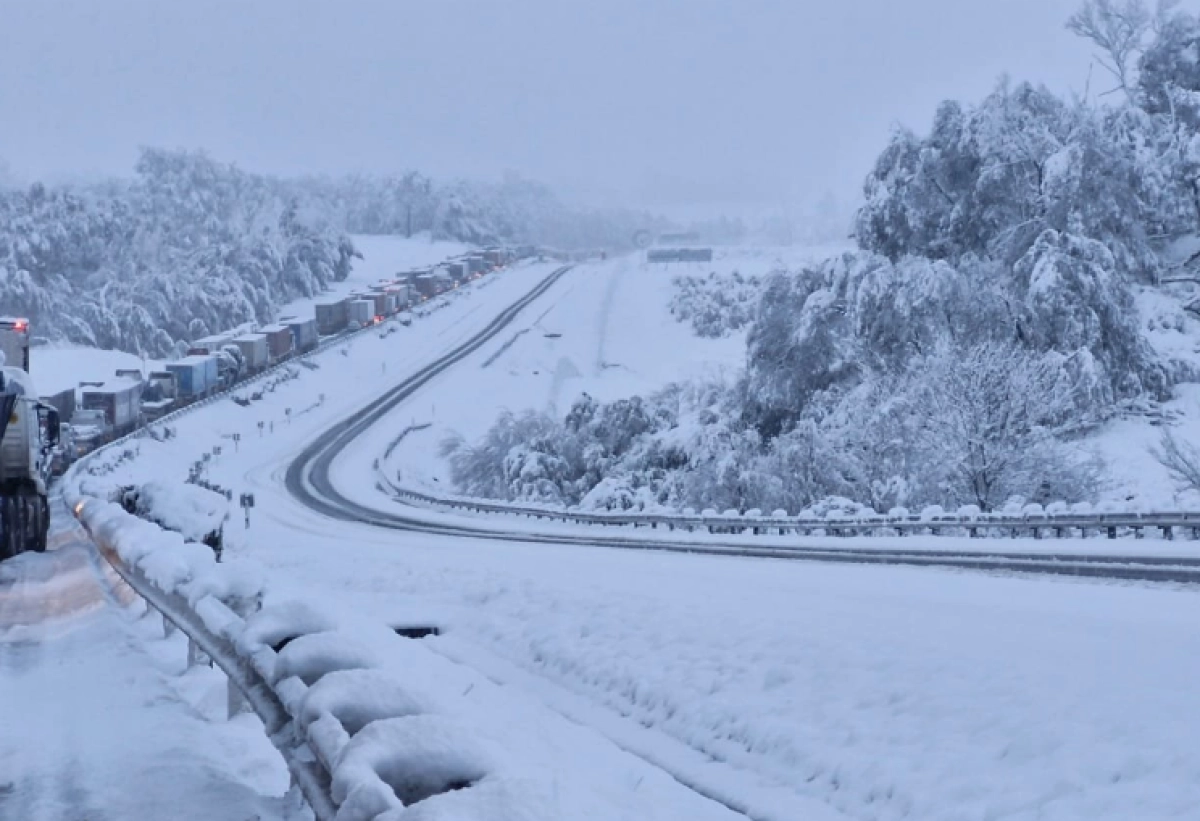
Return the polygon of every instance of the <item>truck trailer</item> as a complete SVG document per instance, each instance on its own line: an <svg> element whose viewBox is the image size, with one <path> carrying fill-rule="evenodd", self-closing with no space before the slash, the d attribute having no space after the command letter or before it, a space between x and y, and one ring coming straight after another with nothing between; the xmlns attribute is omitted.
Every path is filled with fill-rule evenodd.
<svg viewBox="0 0 1200 821"><path fill-rule="evenodd" d="M165 369L176 376L177 396L181 400L192 401L206 396L217 387L219 376L217 372L218 357L210 355L191 355L174 362L167 363Z"/></svg>
<svg viewBox="0 0 1200 821"><path fill-rule="evenodd" d="M273 363L282 361L291 355L294 351L294 341L291 329L284 325L278 324L261 328L260 332L267 337L269 359Z"/></svg>
<svg viewBox="0 0 1200 821"><path fill-rule="evenodd" d="M343 299L315 303L315 318L319 335L324 336L340 333L347 329L349 320L348 301Z"/></svg>
<svg viewBox="0 0 1200 821"><path fill-rule="evenodd" d="M375 315L375 303L373 299L355 299L348 302L349 327L366 327L374 322Z"/></svg>
<svg viewBox="0 0 1200 821"><path fill-rule="evenodd" d="M5 317L0 319L0 351L5 355L3 364L20 369L27 373L30 369L29 360L29 319Z"/></svg>
<svg viewBox="0 0 1200 821"><path fill-rule="evenodd" d="M18 367L0 367L0 559L11 557L27 550L44 551L47 545L50 516L47 487L53 461L52 452L59 440L59 423L56 409L39 401L29 375Z"/></svg>
<svg viewBox="0 0 1200 821"><path fill-rule="evenodd" d="M242 354L245 372L252 374L263 370L270 363L270 354L268 337L260 332L253 334L248 334L234 338L231 342L238 347Z"/></svg>
<svg viewBox="0 0 1200 821"><path fill-rule="evenodd" d="M297 353L304 353L315 349L319 343L319 337L316 319L289 319L281 321L291 331L293 338L293 346Z"/></svg>
<svg viewBox="0 0 1200 821"><path fill-rule="evenodd" d="M55 394L41 397L41 402L52 407L58 412L60 424L69 424L77 406L76 388L69 388Z"/></svg>

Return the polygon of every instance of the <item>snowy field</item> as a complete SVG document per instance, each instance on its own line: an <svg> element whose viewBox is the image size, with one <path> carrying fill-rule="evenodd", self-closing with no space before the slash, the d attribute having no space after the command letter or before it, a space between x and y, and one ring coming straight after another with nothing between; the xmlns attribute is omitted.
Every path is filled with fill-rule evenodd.
<svg viewBox="0 0 1200 821"><path fill-rule="evenodd" d="M219 441L227 446L209 478L259 500L248 531L232 528L232 556L251 556L271 570L270 598L306 600L350 618L442 625L444 636L418 643L423 661L413 664L411 686L471 717L474 730L520 764L551 776L562 790L539 801L537 818L717 818L724 809L662 779L662 773L762 819L1185 819L1200 803L1200 751L1192 739L1200 711L1185 683L1200 675L1200 599L1191 590L900 568L842 566L514 544L388 532L324 519L298 506L282 488L282 476L295 451L325 426L480 327L552 269L534 264L484 281L414 325L383 338L370 334L317 359L321 366L246 409L225 401L178 422L179 437L167 444L141 443L141 457L105 479L183 477L190 461ZM502 337L437 381L394 421L440 419L446 407L473 401L494 410L496 386L480 380L480 363L506 342ZM621 259L602 266L582 266L518 318L513 330L546 321L572 288L592 287L620 270ZM370 459L388 433L378 433L338 473L368 496ZM551 381L528 381L530 406L549 401ZM282 406L308 409L319 389L328 401L285 423ZM599 330L571 358L594 364ZM451 700L444 684L453 669L464 688ZM625 349L605 343L613 362L637 344L624 339ZM232 455L226 435L242 430L240 452ZM612 390L628 389L640 375L622 374Z"/></svg>

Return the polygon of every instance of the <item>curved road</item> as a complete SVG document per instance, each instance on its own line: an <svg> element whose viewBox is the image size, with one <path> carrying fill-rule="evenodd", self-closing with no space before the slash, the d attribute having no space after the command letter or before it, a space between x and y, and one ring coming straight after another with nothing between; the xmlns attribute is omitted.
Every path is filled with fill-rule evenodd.
<svg viewBox="0 0 1200 821"><path fill-rule="evenodd" d="M1102 554L1043 554L997 551L986 554L927 549L901 551L851 547L835 549L802 546L751 546L735 543L646 540L613 534L577 535L533 530L521 532L489 527L486 523L466 518L455 524L435 522L406 511L398 498L396 511L381 511L344 496L332 483L329 472L334 461L358 437L437 376L457 364L505 329L524 309L531 305L572 268L565 266L556 270L520 299L502 311L482 331L424 367L374 401L325 431L298 454L286 469L285 484L289 493L310 509L335 519L358 522L384 528L459 537L479 537L497 540L569 545L582 545L763 558L871 564L894 564L1061 575L1107 579L1200 584L1200 558L1133 556Z"/></svg>

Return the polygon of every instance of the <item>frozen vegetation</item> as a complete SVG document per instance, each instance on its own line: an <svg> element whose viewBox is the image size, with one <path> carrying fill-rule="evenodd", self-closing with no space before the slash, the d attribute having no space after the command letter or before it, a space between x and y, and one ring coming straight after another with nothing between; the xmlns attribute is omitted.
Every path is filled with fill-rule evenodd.
<svg viewBox="0 0 1200 821"><path fill-rule="evenodd" d="M6 313L32 318L37 334L59 342L162 358L178 354L190 341L248 322L272 322L283 304L320 293L347 276L358 253L348 234L410 235L417 232L470 243L521 242L572 247L621 247L640 229L658 222L633 211L570 209L544 187L514 178L498 184L459 182L438 185L423 176L280 179L250 173L197 152L144 149L131 178L90 184L12 188L0 184L0 305Z"/></svg>
<svg viewBox="0 0 1200 821"><path fill-rule="evenodd" d="M670 305L672 315L680 321L689 322L697 335L703 337L721 337L743 328L751 322L759 296L760 280L755 276L744 276L736 270L727 275L711 272L706 276L683 275L673 281L677 291Z"/></svg>
<svg viewBox="0 0 1200 821"><path fill-rule="evenodd" d="M1155 408L1195 375L1195 352L1161 344L1162 335L1183 326L1179 309L1145 320L1146 294L1165 295L1175 304L1196 281L1195 237L1200 231L1200 17L1164 7L1159 17L1137 16L1136 79L1129 53L1118 54L1126 99L1116 104L1061 99L1042 87L1003 81L979 104L942 103L927 134L898 129L867 176L854 230L858 248L817 264L780 268L761 283L720 275L679 279L670 311L702 336L720 336L748 324L743 371L734 377L672 385L658 392L603 403L582 395L564 415L547 411L505 412L482 440L447 439L443 450L460 491L502 499L539 500L610 509L674 507L800 510L842 499L876 508L974 505L989 511L1013 502L1089 501L1096 493L1102 467L1079 443L1080 436L1119 416ZM1107 49L1103 26L1115 24L1111 4L1091 3L1071 22L1074 29Z"/></svg>

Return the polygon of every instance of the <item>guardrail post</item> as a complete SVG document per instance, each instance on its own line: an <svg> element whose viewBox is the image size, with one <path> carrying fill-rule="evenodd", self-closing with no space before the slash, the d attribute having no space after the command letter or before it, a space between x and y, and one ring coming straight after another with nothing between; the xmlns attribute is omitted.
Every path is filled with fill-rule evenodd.
<svg viewBox="0 0 1200 821"><path fill-rule="evenodd" d="M1174 540L1174 530L1173 526L1169 525L1162 525L1161 528L1164 539L1169 540Z"/></svg>
<svg viewBox="0 0 1200 821"><path fill-rule="evenodd" d="M1107 535L1109 539L1117 539L1117 529L1114 525L1109 525L1107 529Z"/></svg>
<svg viewBox="0 0 1200 821"><path fill-rule="evenodd" d="M196 666L211 666L212 663L210 657L198 646L194 640L189 637L187 653L187 666L189 669Z"/></svg>
<svg viewBox="0 0 1200 821"><path fill-rule="evenodd" d="M247 712L251 709L249 704L241 692L231 679L227 678L226 684L227 694L227 719L232 719L238 715Z"/></svg>
<svg viewBox="0 0 1200 821"><path fill-rule="evenodd" d="M245 697L231 679L227 679L226 685L227 691L227 715L230 720L240 714L248 711L252 708ZM243 619L247 618L260 610L262 605L261 597L256 596L249 598L232 598L224 602L231 610Z"/></svg>
<svg viewBox="0 0 1200 821"><path fill-rule="evenodd" d="M169 638L174 635L177 629L176 625L164 614L162 614L163 632L165 638Z"/></svg>

